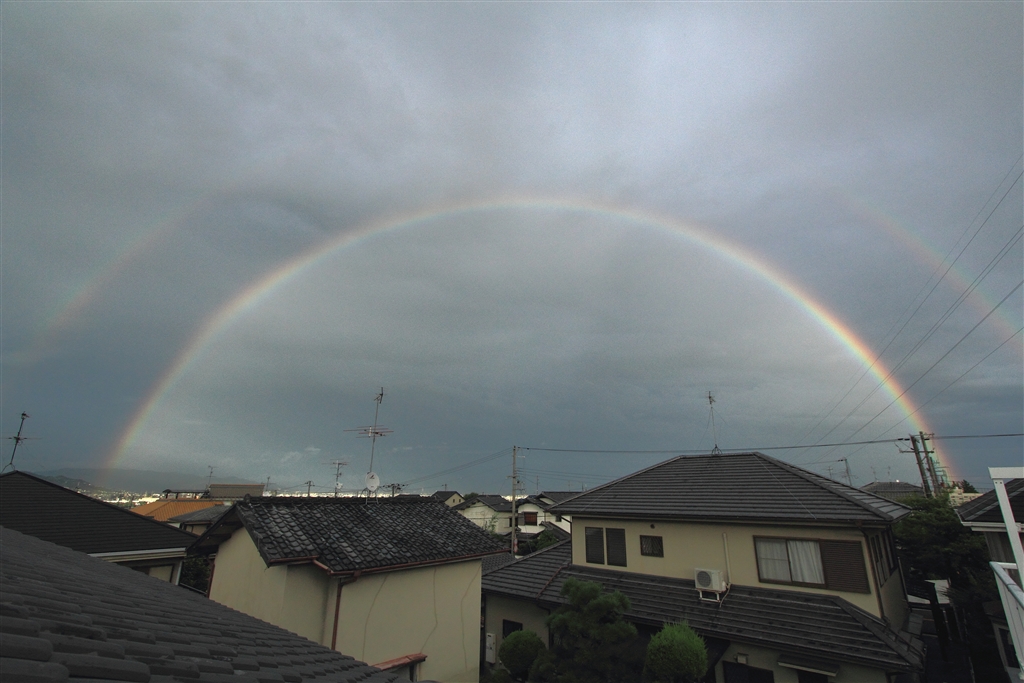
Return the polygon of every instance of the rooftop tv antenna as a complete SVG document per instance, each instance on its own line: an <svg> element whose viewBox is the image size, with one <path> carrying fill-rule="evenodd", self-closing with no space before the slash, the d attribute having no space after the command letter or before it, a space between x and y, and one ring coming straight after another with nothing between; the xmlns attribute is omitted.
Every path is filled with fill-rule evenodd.
<svg viewBox="0 0 1024 683"><path fill-rule="evenodd" d="M349 461L340 460L330 461L330 464L335 465L336 469L334 491L334 497L338 497L340 489L340 474L343 467L348 465Z"/></svg>
<svg viewBox="0 0 1024 683"><path fill-rule="evenodd" d="M385 394L383 386L380 391L374 398L374 402L376 403L374 421L373 426L366 426L344 431L353 431L357 432L357 436L363 438L370 438L371 442L371 453L370 466L365 479L366 489L373 493L380 487L380 480L373 470L373 464L375 449L375 439L393 433L393 430L378 425L378 421L379 409Z"/></svg>
<svg viewBox="0 0 1024 683"><path fill-rule="evenodd" d="M11 458L8 464L4 467L2 471L6 471L9 467L12 471L16 471L16 468L14 464L15 457L18 446L22 441L29 440L34 440L39 437L26 437L22 436L23 429L25 420L30 417L26 412L22 412L19 429L16 435L8 438L14 441L14 446Z"/></svg>
<svg viewBox="0 0 1024 683"><path fill-rule="evenodd" d="M715 402L711 391L708 391L707 397L709 402L710 418L712 426L714 445L711 453L712 455L721 454L722 452L717 443L717 431L715 423L713 405Z"/></svg>

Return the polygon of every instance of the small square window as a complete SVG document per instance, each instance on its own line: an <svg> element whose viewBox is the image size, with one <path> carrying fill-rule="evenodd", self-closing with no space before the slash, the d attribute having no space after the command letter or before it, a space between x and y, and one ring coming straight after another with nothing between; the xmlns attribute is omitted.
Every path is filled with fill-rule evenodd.
<svg viewBox="0 0 1024 683"><path fill-rule="evenodd" d="M537 518L539 513L535 512L524 512L523 515L525 525L537 525L538 521Z"/></svg>
<svg viewBox="0 0 1024 683"><path fill-rule="evenodd" d="M508 637L512 632L520 631L524 628L522 623L509 620L503 620L502 624L503 638Z"/></svg>
<svg viewBox="0 0 1024 683"><path fill-rule="evenodd" d="M640 535L640 541L641 555L645 556L664 557L663 544L663 537L659 536L648 536Z"/></svg>

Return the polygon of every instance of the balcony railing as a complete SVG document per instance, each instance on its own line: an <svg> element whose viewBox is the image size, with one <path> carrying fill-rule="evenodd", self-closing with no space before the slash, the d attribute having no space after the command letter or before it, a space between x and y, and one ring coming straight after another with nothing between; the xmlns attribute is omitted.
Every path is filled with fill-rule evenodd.
<svg viewBox="0 0 1024 683"><path fill-rule="evenodd" d="M991 562L990 564L994 573L1004 612L1010 630L1011 638L1019 660L1021 655L1024 651L1024 590L1006 570L1017 570L1017 565L1010 563ZM1024 669L1018 669L1018 678L1024 681Z"/></svg>
<svg viewBox="0 0 1024 683"><path fill-rule="evenodd" d="M1018 664L1018 679L1024 682L1024 623L1024 594L1020 582L1024 568L1024 551L1020 538L1019 528L1015 519L1005 487L1005 480L1024 477L1024 468L989 468L1006 531L1015 561L1014 563L991 562L990 564L995 576L1004 612L1008 625ZM1010 576L1012 570L1016 576Z"/></svg>

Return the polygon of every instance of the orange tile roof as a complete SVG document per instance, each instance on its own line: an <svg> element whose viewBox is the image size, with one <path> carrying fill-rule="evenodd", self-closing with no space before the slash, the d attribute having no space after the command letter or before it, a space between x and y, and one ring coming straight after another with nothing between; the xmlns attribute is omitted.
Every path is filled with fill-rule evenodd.
<svg viewBox="0 0 1024 683"><path fill-rule="evenodd" d="M134 507L131 511L146 517L150 517L161 522L168 522L172 517L218 505L223 505L221 501L205 500L175 500L160 500Z"/></svg>

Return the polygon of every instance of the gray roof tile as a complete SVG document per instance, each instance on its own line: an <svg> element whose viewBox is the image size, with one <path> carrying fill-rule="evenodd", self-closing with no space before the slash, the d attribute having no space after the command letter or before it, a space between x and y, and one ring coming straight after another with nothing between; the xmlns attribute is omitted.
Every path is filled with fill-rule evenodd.
<svg viewBox="0 0 1024 683"><path fill-rule="evenodd" d="M630 620L655 626L685 620L702 635L758 645L808 657L829 658L881 668L891 672L921 670L924 654L918 641L891 630L879 619L836 596L741 586L733 586L720 605L700 600L693 581L572 565L570 541L563 541L483 576L482 592L522 598L550 608L565 603L560 591L566 579L573 578L601 583L608 590L619 590L630 599L631 607L625 616Z"/></svg>
<svg viewBox="0 0 1024 683"><path fill-rule="evenodd" d="M676 457L586 492L551 507L552 512L560 514L621 518L772 521L810 523L835 523L889 524L909 514L909 508L900 504L840 483L760 453L742 453Z"/></svg>
<svg viewBox="0 0 1024 683"><path fill-rule="evenodd" d="M187 548L194 542L195 536L184 531L139 515L105 502L97 500L26 473L18 471L0 475L0 525L85 553L100 553Z"/></svg>
<svg viewBox="0 0 1024 683"><path fill-rule="evenodd" d="M1003 519L996 494L993 489L972 500L965 503L956 509L957 513L964 523L1002 523ZM1024 479L1014 479L1005 481L1005 486L1015 520L1019 523L1024 522Z"/></svg>
<svg viewBox="0 0 1024 683"><path fill-rule="evenodd" d="M314 679L313 670L320 671L319 680L353 683L371 674L391 683L399 679L303 638L155 578L4 528L0 528L0 643L0 677L7 680L59 683L76 680L158 682L172 678L181 681L257 681L261 678L298 683ZM112 613L111 604L123 605L123 611Z"/></svg>
<svg viewBox="0 0 1024 683"><path fill-rule="evenodd" d="M335 573L374 570L398 566L444 562L462 558L478 557L504 551L503 545L477 526L441 502L426 497L367 500L358 498L317 498L283 497L279 498L256 498L236 503L232 510L206 532L195 544L196 552L211 552L241 524L245 527L268 566L277 562L316 561Z"/></svg>

